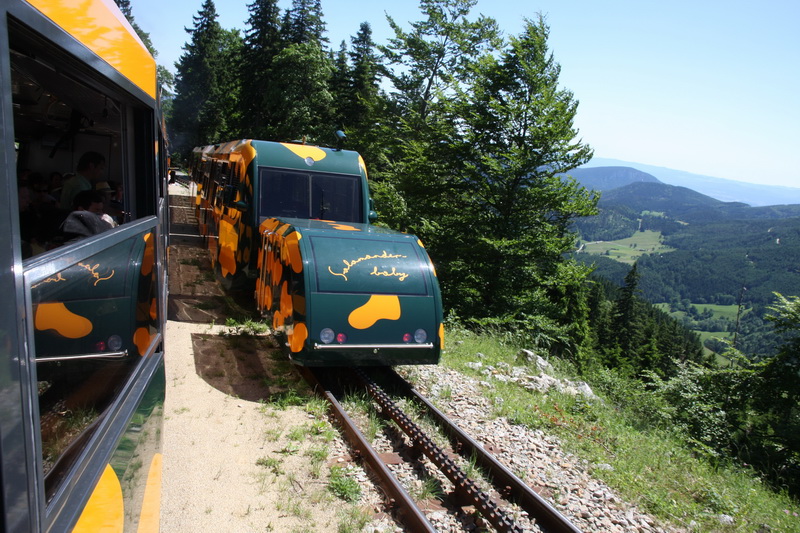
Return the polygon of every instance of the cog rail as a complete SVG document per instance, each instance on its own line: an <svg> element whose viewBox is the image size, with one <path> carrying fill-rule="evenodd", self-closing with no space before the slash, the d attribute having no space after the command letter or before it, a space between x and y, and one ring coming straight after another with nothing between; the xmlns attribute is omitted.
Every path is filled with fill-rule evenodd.
<svg viewBox="0 0 800 533"><path fill-rule="evenodd" d="M371 370L385 378L406 397L423 406L449 437L456 450L464 457L475 457L478 465L488 473L499 493L507 500L514 502L532 518L541 529L548 532L579 532L579 530L454 424L389 367L378 367ZM383 413L392 419L412 441L415 448L427 456L454 485L456 493L476 509L499 532L520 532L524 529L455 464L451 458L426 435L362 369L348 369L351 386L354 377L380 407ZM332 383L330 369L316 369L301 366L301 373L331 405L333 413L353 447L377 477L398 517L410 531L436 531L425 516L344 411L336 396L341 396L338 386Z"/></svg>
<svg viewBox="0 0 800 533"><path fill-rule="evenodd" d="M548 532L567 533L580 533L579 529L488 452L479 444L462 430L391 368L385 367L380 370L405 396L423 406L440 427L448 436L459 454L466 458L474 457L478 466L488 473L496 485L502 487L503 496L516 503L532 517L536 518L537 525Z"/></svg>
<svg viewBox="0 0 800 533"><path fill-rule="evenodd" d="M433 533L437 531L430 523L411 497L400 484L345 411L336 396L341 395L337 387L322 376L324 368L297 367L304 379L322 396L331 404L331 413L336 418L354 450L365 462L377 479L389 500L389 505L396 511L404 525L411 531L423 533L428 532Z"/></svg>

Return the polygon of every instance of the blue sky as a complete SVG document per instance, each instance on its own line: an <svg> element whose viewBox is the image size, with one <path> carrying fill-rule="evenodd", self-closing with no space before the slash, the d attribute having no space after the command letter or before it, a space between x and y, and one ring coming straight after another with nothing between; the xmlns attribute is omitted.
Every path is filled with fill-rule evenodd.
<svg viewBox="0 0 800 533"><path fill-rule="evenodd" d="M596 156L672 168L694 173L754 183L800 187L800 0L765 0L761 2L706 0L660 2L575 0L479 0L472 13L495 17L506 36L521 32L524 17L533 18L538 11L544 14L550 27L550 48L562 68L560 83L580 101L576 122L582 140L594 148ZM349 43L362 21L371 23L374 41L385 44L390 35L386 13L406 29L421 17L417 2L409 0L321 0L330 42L336 50L343 39ZM136 21L150 36L159 53L158 62L173 70L188 36L184 28L193 26L192 18L200 9L203 0L130 0ZM243 29L248 16L247 0L217 0L215 4L222 27ZM280 0L279 5L288 9L291 0Z"/></svg>

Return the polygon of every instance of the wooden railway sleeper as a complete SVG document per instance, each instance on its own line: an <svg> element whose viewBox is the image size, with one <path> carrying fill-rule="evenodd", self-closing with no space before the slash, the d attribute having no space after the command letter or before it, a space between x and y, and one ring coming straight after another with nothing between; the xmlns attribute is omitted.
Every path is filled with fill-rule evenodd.
<svg viewBox="0 0 800 533"><path fill-rule="evenodd" d="M398 425L426 455L448 478L459 489L469 495L470 499L486 520L492 524L498 531L507 532L523 532L522 528L501 509L470 479L466 475L418 426L405 415L379 386L360 369L356 369L356 374L363 382L371 396L380 406Z"/></svg>

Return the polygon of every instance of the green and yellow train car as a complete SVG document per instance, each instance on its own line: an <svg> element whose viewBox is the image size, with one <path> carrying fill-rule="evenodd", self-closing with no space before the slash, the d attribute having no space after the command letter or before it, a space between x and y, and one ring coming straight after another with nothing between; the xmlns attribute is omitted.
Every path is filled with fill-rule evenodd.
<svg viewBox="0 0 800 533"><path fill-rule="evenodd" d="M346 365L437 364L444 341L441 298L434 268L421 242L414 236L371 225L376 216L369 193L366 166L357 152L302 144L244 140L195 149L191 175L198 184L198 214L202 231L208 238L217 274L228 287L254 277L257 308L272 322L273 329L284 334L292 360L301 365L317 366Z"/></svg>
<svg viewBox="0 0 800 533"><path fill-rule="evenodd" d="M0 285L3 322L0 326L0 486L0 531L19 532L156 532L160 526L161 436L165 390L164 330L166 322L167 176L166 137L160 112L155 61L116 5L108 1L5 0L0 3L0 132L2 160L0 175ZM98 225L101 214L69 201L57 201L67 188L79 183L66 176L74 171L84 180L80 185L115 223ZM85 234L67 230L62 221L75 214L88 225Z"/></svg>

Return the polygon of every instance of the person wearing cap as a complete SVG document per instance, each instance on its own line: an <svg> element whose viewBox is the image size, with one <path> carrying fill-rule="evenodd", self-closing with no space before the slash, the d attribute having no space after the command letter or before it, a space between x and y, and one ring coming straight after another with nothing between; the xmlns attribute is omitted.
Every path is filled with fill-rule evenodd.
<svg viewBox="0 0 800 533"><path fill-rule="evenodd" d="M70 242L97 234L112 228L110 224L102 218L103 212L103 199L102 194L95 190L89 190L77 192L74 202L74 210L70 213L61 226L61 230L67 242Z"/></svg>
<svg viewBox="0 0 800 533"><path fill-rule="evenodd" d="M113 190L107 181L100 181L95 185L95 190L103 196L103 211L100 215L103 220L113 227L119 226L117 222L109 213L112 200L112 196Z"/></svg>

